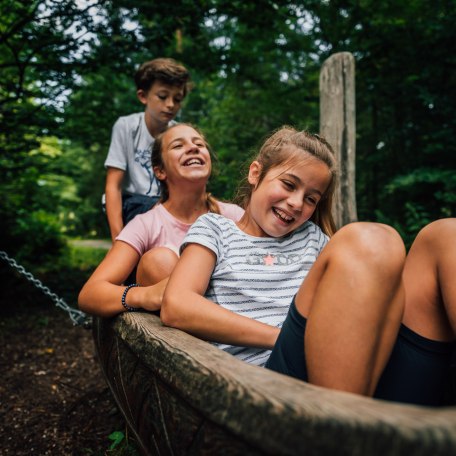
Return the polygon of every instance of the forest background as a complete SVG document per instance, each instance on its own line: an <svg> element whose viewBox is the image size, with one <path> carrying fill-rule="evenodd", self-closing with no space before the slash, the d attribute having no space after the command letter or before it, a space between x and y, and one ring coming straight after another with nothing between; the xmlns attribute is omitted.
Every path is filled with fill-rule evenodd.
<svg viewBox="0 0 456 456"><path fill-rule="evenodd" d="M433 219L456 215L456 55L452 50L455 42L456 0L307 0L303 2L273 0L0 0L0 172L0 247L26 265L44 264L63 252L68 238L110 237L100 203L105 177L103 165L109 145L112 125L117 117L144 109L136 99L133 75L139 63L161 56L172 57L189 67L195 86L185 102L179 120L193 123L202 129L220 159L209 189L220 198L232 198L243 166L266 134L284 124L319 132L319 73L323 61L335 52L349 51L356 60L356 178L358 219L386 222L398 228L408 245L421 226Z"/></svg>

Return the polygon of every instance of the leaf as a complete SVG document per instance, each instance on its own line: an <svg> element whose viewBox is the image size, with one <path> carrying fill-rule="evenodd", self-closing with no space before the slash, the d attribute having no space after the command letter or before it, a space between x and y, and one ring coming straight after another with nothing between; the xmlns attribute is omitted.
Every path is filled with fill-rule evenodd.
<svg viewBox="0 0 456 456"><path fill-rule="evenodd" d="M109 435L108 438L114 442L110 445L110 446L109 450L113 450L115 448L120 444L121 444L125 437L124 433L120 431L115 431Z"/></svg>

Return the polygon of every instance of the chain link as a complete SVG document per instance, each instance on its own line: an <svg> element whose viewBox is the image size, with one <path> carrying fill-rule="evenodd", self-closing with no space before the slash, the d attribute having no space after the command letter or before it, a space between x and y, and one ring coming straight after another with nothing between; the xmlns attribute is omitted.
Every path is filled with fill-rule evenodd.
<svg viewBox="0 0 456 456"><path fill-rule="evenodd" d="M68 313L70 318L72 321L74 326L79 325L87 328L91 328L91 318L83 312L68 305L64 300L54 293L38 279L34 277L31 273L26 271L24 267L16 262L15 259L9 257L5 251L0 251L0 258L4 260L12 267L22 275L36 287L39 289L53 301L55 305Z"/></svg>

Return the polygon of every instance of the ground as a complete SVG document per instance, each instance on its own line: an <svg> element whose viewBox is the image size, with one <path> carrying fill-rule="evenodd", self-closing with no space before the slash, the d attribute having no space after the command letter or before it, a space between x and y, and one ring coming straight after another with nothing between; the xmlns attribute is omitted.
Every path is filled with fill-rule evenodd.
<svg viewBox="0 0 456 456"><path fill-rule="evenodd" d="M1 372L0 391L0 455L80 455L135 454L134 441L128 435L124 422L105 382L96 357L91 330L73 325L67 313L56 307L52 301L26 281L8 272L3 268L0 272L0 279L3 286L0 292L0 368ZM123 442L110 451L114 441L109 438L115 431Z"/></svg>

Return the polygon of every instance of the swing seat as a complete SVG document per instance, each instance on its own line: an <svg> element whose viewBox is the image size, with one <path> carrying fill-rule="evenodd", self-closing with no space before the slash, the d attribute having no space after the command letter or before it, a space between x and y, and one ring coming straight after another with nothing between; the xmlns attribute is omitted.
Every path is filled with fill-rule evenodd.
<svg viewBox="0 0 456 456"><path fill-rule="evenodd" d="M207 343L179 330L163 326L156 315L143 312L123 313L112 319L94 318L93 333L96 349L106 380L129 427L136 437L145 454L172 455L190 454L271 455L360 455L379 456L392 455L417 456L422 455L445 456L456 455L456 407L434 408L408 405L376 400L348 393L334 391L308 384L256 366L249 365Z"/></svg>

